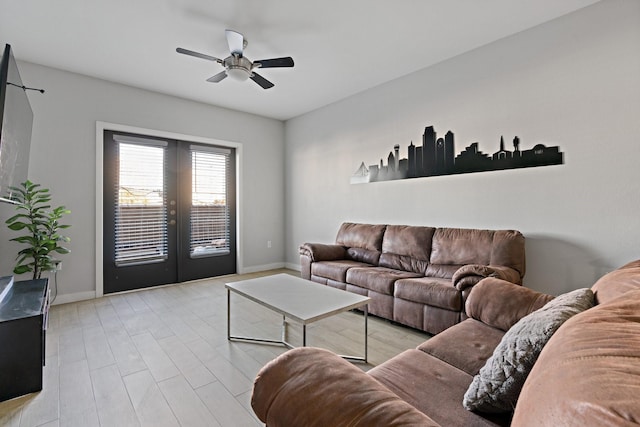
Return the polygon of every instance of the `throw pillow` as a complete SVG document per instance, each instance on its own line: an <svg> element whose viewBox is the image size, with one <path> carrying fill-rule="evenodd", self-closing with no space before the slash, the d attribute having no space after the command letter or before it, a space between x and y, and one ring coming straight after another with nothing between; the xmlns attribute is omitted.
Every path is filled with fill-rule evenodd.
<svg viewBox="0 0 640 427"><path fill-rule="evenodd" d="M492 355L474 378L464 396L463 405L466 409L492 413L508 412L514 409L520 392L529 373L545 344L560 326L572 316L586 310L594 305L594 295L590 289L584 288L567 293L557 297L541 308L522 318L507 331Z"/></svg>

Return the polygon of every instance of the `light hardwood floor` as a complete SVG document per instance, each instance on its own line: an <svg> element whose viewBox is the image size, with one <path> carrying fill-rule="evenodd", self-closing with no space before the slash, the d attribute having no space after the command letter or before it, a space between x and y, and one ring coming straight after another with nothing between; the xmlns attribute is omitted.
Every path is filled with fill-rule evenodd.
<svg viewBox="0 0 640 427"><path fill-rule="evenodd" d="M51 307L46 347L46 365L44 369L44 386L42 391L0 403L0 426L16 427L55 426L102 427L151 426L261 426L250 407L252 382L259 369L267 362L285 351L282 347L238 342L228 342L226 338L226 294L224 283L275 273L299 274L289 269L261 273L229 276L108 296L93 300ZM342 354L363 354L363 315L349 311L308 326L308 345L327 348ZM369 364L360 366L366 370L427 339L428 335L375 318L369 317ZM233 333L279 338L281 318L263 307L232 294ZM291 323L289 341L301 344L301 331L298 325Z"/></svg>

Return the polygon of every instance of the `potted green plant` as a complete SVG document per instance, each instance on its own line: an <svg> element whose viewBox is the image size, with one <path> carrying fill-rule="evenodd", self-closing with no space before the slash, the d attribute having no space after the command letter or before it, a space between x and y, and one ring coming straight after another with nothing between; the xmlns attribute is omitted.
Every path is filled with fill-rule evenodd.
<svg viewBox="0 0 640 427"><path fill-rule="evenodd" d="M59 261L52 257L52 253L65 254L71 252L60 244L70 241L69 237L61 235L59 231L70 227L59 222L63 216L71 212L62 205L52 209L49 204L51 197L49 190L28 180L17 187L10 188L15 192L15 199L19 213L8 219L6 223L11 230L18 231L24 230L28 233L10 240L27 245L27 247L18 252L16 265L13 270L14 274L33 273L33 279L41 279L42 272L54 270Z"/></svg>

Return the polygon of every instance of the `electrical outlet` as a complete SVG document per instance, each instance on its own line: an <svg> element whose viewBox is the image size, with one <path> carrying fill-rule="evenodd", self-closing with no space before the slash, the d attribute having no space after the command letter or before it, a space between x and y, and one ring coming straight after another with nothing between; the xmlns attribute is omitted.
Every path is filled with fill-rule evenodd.
<svg viewBox="0 0 640 427"><path fill-rule="evenodd" d="M272 242L273 241L269 240L267 242L267 248L271 248L272 246Z"/></svg>
<svg viewBox="0 0 640 427"><path fill-rule="evenodd" d="M62 262L60 261L55 261L55 269L56 271L60 271L62 268Z"/></svg>

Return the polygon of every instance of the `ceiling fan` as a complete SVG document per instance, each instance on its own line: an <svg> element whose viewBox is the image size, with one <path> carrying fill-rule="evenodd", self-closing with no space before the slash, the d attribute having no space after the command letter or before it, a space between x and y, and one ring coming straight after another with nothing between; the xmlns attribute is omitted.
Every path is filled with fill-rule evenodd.
<svg viewBox="0 0 640 427"><path fill-rule="evenodd" d="M225 70L207 79L208 82L218 83L228 76L240 81L244 81L250 78L264 89L268 89L274 86L274 84L252 70L260 68L293 67L294 63L293 59L289 57L266 59L252 62L244 56L243 52L248 43L242 34L232 30L225 30L225 31L230 52L230 56L223 60L212 56L181 48L175 49L179 53L192 56L216 62L224 66Z"/></svg>

